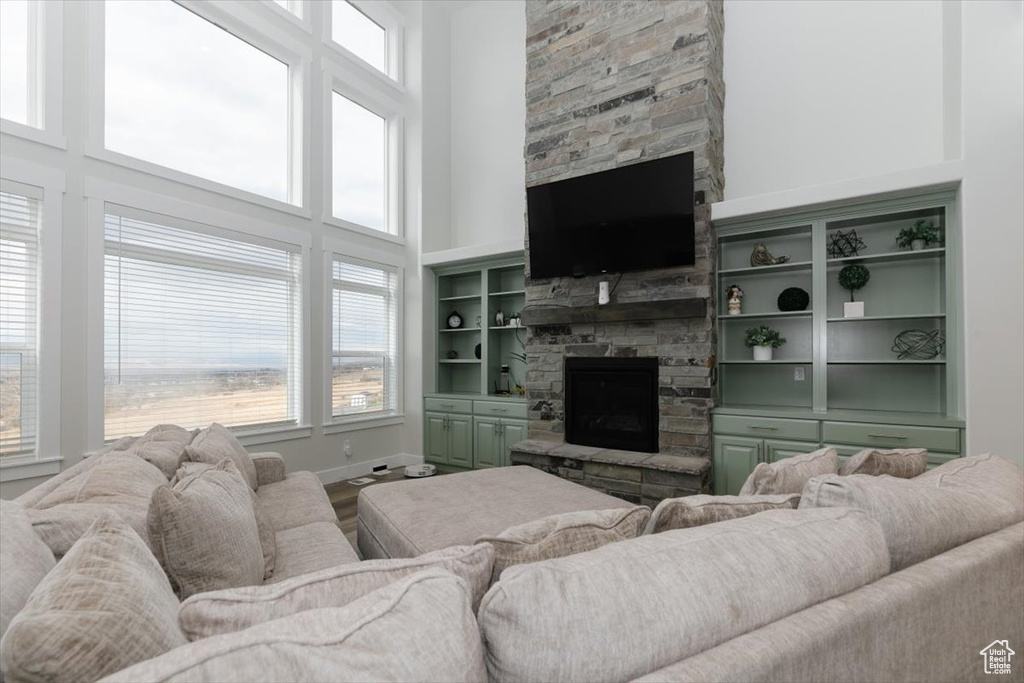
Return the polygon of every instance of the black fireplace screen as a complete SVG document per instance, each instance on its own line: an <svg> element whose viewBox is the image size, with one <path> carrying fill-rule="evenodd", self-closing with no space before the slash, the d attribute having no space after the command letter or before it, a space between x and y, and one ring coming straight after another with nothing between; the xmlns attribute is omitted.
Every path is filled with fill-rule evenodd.
<svg viewBox="0 0 1024 683"><path fill-rule="evenodd" d="M565 362L565 436L568 443L598 447L645 452L658 452L658 358L567 358Z"/></svg>

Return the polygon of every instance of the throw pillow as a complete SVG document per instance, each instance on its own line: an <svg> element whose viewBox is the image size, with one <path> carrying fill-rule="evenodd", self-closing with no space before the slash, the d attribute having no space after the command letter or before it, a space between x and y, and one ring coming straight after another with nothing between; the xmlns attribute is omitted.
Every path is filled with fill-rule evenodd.
<svg viewBox="0 0 1024 683"><path fill-rule="evenodd" d="M258 624L308 610L332 607L342 607L374 591L424 570L437 567L464 579L471 592L471 605L474 612L489 585L494 556L494 549L486 543L472 546L455 546L408 559L370 560L317 571L274 584L216 591L193 596L183 602L179 611L179 623L189 640L197 640L224 633L239 631Z"/></svg>
<svg viewBox="0 0 1024 683"><path fill-rule="evenodd" d="M25 605L31 592L55 565L54 555L34 531L23 507L15 502L0 500L0 639L4 635L11 620Z"/></svg>
<svg viewBox="0 0 1024 683"><path fill-rule="evenodd" d="M8 680L41 682L74 681L90 682L166 652L187 642L177 625L178 604L165 575L142 539L113 513L108 512L97 520L61 561L36 587L23 610L13 619L3 641L2 668Z"/></svg>
<svg viewBox="0 0 1024 683"><path fill-rule="evenodd" d="M214 467L184 478L172 488L167 484L155 490L150 505L148 520L150 542L154 553L167 574L172 586L181 599L206 591L261 584L265 573L265 563L250 490L230 460L226 459Z"/></svg>
<svg viewBox="0 0 1024 683"><path fill-rule="evenodd" d="M163 473L166 479L170 479L174 474L185 457L185 449L192 441L195 433L177 425L163 424L152 428L126 448L124 452L133 454L154 465Z"/></svg>
<svg viewBox="0 0 1024 683"><path fill-rule="evenodd" d="M816 477L809 482L802 496L799 508L858 508L865 511L880 524L884 532L894 572L939 554L967 542L1024 520L1024 514L983 490L941 488L927 482L883 476L850 475Z"/></svg>
<svg viewBox="0 0 1024 683"><path fill-rule="evenodd" d="M1001 457L988 453L952 460L932 469L917 477L914 481L948 489L981 491L991 498L998 499L1017 514L1024 517L1024 470L1020 466Z"/></svg>
<svg viewBox="0 0 1024 683"><path fill-rule="evenodd" d="M827 447L810 453L786 458L773 463L761 463L757 465L740 490L739 496L801 493L808 480L816 476L838 473L839 463L838 453L835 448Z"/></svg>
<svg viewBox="0 0 1024 683"><path fill-rule="evenodd" d="M651 510L643 505L630 508L572 512L554 515L509 528L497 536L485 536L477 539L477 543L490 543L494 548L495 556L491 582L498 580L502 572L510 566L550 559L585 552L618 541L634 538L641 535L650 518Z"/></svg>
<svg viewBox="0 0 1024 683"><path fill-rule="evenodd" d="M186 456L190 461L215 465L227 457L233 462L252 490L256 490L258 486L256 469L251 457L241 444L228 429L217 423L214 423L209 427L200 431L186 448Z"/></svg>
<svg viewBox="0 0 1024 683"><path fill-rule="evenodd" d="M840 464L839 474L843 476L861 474L874 476L887 475L899 478L910 479L918 476L925 472L927 467L927 450L920 448L912 449L890 449L886 450L872 449L864 449Z"/></svg>
<svg viewBox="0 0 1024 683"><path fill-rule="evenodd" d="M799 503L800 494L782 494L778 495L726 496L698 495L662 500L654 510L644 533L653 534L676 529L690 528L743 517L774 509L795 509Z"/></svg>
<svg viewBox="0 0 1024 683"><path fill-rule="evenodd" d="M106 679L106 683L135 683L139 681L302 681L313 683L344 681L421 681L478 682L488 680L480 634L470 606L469 593L464 580L434 568L401 580L340 608L312 609L240 631L195 641L185 647L120 672Z"/></svg>

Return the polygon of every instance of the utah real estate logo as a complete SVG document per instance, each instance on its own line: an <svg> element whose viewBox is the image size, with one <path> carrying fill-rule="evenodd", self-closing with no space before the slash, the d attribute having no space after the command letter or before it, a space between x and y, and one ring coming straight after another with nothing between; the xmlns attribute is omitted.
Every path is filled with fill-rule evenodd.
<svg viewBox="0 0 1024 683"><path fill-rule="evenodd" d="M1008 640L996 640L986 647L980 653L984 659L984 674L1011 674L1011 669L1010 658L1016 653L1008 647Z"/></svg>

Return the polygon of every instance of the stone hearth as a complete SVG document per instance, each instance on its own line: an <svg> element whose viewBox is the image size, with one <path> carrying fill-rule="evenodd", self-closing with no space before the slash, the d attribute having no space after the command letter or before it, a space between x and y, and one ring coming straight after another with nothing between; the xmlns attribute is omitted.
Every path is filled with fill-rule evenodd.
<svg viewBox="0 0 1024 683"><path fill-rule="evenodd" d="M713 293L715 245L710 226L709 204L721 198L724 181L722 143L724 85L722 77L723 9L715 0L660 2L620 0L605 2L527 2L527 100L526 177L530 186L687 151L695 155L696 226L696 262L694 266L622 274L605 314L596 311L598 280L616 280L617 274L602 277L534 279L527 275L524 323L530 326L526 345L530 440L513 448L513 463L529 464L634 501L655 502L667 496L706 492L710 479L710 412L717 397ZM564 360L571 356L658 357L659 454L606 451L564 443ZM649 315L661 307L674 314Z"/></svg>

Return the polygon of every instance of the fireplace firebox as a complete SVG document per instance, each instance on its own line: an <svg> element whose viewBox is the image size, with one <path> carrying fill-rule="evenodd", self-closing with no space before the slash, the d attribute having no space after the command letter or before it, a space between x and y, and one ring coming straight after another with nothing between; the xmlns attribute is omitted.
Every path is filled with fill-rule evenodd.
<svg viewBox="0 0 1024 683"><path fill-rule="evenodd" d="M567 443L597 447L644 452L658 452L659 421L658 408L658 358L583 358L575 357L565 359L565 438Z"/></svg>

